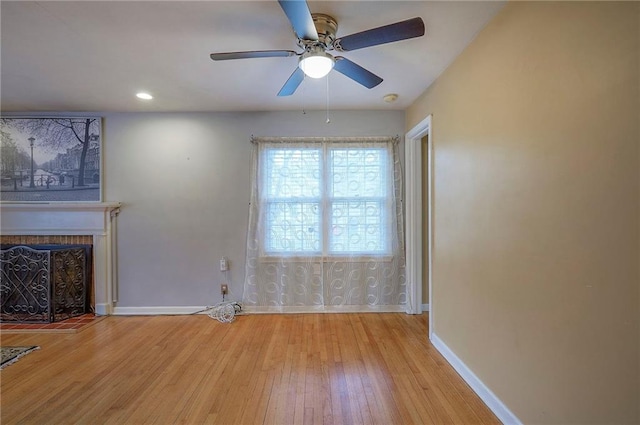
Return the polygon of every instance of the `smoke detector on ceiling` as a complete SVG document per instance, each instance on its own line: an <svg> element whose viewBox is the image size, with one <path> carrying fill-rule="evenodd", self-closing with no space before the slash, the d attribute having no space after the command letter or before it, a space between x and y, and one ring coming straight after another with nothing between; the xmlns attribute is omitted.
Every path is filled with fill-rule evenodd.
<svg viewBox="0 0 640 425"><path fill-rule="evenodd" d="M383 95L383 100L388 103L392 103L396 101L398 99L398 95L394 93L392 93L384 96Z"/></svg>

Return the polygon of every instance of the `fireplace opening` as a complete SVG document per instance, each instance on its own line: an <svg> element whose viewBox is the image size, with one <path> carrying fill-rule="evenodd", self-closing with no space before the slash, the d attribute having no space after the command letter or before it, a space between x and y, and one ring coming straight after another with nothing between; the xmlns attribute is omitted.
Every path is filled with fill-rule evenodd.
<svg viewBox="0 0 640 425"><path fill-rule="evenodd" d="M27 323L50 323L64 320L92 312L92 245L85 244L63 245L14 245L2 244L0 248L0 322Z"/></svg>

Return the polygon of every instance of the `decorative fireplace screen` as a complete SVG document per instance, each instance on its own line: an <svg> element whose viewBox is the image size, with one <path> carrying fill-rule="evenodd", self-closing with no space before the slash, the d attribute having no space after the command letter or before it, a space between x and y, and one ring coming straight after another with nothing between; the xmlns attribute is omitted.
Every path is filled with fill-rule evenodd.
<svg viewBox="0 0 640 425"><path fill-rule="evenodd" d="M91 245L78 245L40 246L32 247L21 245L0 250L1 273L0 278L0 294L1 298L0 321L5 322L50 323L81 315L87 312L87 288L90 277Z"/></svg>

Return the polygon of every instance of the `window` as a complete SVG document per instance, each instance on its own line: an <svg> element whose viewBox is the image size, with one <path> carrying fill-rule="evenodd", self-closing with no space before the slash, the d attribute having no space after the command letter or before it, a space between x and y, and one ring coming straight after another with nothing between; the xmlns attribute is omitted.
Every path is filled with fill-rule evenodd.
<svg viewBox="0 0 640 425"><path fill-rule="evenodd" d="M390 236L391 227L393 180L392 153L387 143L330 143L292 144L275 143L265 146L260 157L260 170L259 189L264 207L261 219L264 230L261 249L264 256L319 256L388 255L391 249Z"/></svg>
<svg viewBox="0 0 640 425"><path fill-rule="evenodd" d="M398 154L399 139L388 137L304 137L252 138L252 183L247 234L246 268L243 297L243 303L261 311L297 311L302 308L322 309L349 306L400 306L406 303L406 286L404 264L402 217L402 176Z"/></svg>

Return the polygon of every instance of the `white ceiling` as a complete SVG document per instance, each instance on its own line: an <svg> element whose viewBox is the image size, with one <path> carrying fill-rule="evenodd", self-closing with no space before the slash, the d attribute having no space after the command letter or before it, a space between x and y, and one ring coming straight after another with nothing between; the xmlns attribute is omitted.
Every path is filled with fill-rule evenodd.
<svg viewBox="0 0 640 425"><path fill-rule="evenodd" d="M297 57L249 59L215 62L208 57L211 52L282 49L300 51L290 24L276 0L257 1L65 1L57 2L1 1L1 31L1 111L127 112L132 111L246 111L324 109L327 105L327 80L306 79L293 96L277 97L277 92L297 66ZM309 1L310 12L329 14L338 20L338 37L418 16L425 21L426 36L340 54L384 78L384 82L372 89L367 89L335 71L330 74L328 103L331 109L405 109L436 79L505 3L494 1L360 1ZM134 95L143 89L156 97L151 101L139 101ZM382 97L390 92L400 95L394 104L385 103Z"/></svg>

